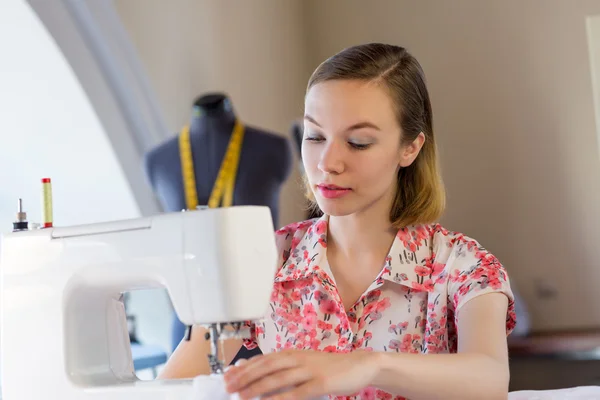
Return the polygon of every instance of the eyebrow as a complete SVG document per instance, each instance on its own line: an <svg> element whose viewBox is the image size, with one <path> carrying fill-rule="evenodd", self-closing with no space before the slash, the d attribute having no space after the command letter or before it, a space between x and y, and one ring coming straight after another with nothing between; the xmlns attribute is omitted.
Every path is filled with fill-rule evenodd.
<svg viewBox="0 0 600 400"><path fill-rule="evenodd" d="M371 128L380 131L381 129L376 125L372 123L367 121L363 121L355 124L346 129L348 131L360 129L365 128ZM313 118L309 115L304 115L304 119L322 128L320 124Z"/></svg>

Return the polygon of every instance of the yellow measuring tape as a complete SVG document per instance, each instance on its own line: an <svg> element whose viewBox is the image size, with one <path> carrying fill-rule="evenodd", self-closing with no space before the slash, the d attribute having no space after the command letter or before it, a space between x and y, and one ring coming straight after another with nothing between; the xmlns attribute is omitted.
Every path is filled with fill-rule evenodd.
<svg viewBox="0 0 600 400"><path fill-rule="evenodd" d="M236 120L230 140L209 199L208 208L224 207L230 207L233 202L233 194L236 180L244 134L244 128L240 121ZM185 126L180 133L179 138L179 144L182 172L185 195L186 207L189 211L197 208L198 204L198 198L196 190L196 184L190 140L189 126Z"/></svg>

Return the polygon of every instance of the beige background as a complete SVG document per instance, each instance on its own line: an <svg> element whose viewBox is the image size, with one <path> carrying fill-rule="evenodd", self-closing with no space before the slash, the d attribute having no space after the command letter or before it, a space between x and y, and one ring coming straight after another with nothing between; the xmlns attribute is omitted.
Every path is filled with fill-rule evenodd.
<svg viewBox="0 0 600 400"><path fill-rule="evenodd" d="M574 0L482 1L478 0L400 1L297 0L207 1L119 0L115 2L143 62L173 132L189 119L191 102L198 95L211 90L228 91L240 116L247 122L288 135L291 122L302 114L304 88L311 71L325 58L347 46L370 41L382 41L405 46L421 61L427 74L433 102L435 124L449 200L444 226L474 237L503 261L531 310L534 329L539 330L600 326L599 262L600 180L599 148L595 114L591 49L598 49L600 29L590 26L596 41L588 41L587 17L600 13L600 1ZM286 186L282 200L281 224L304 218L296 171Z"/></svg>

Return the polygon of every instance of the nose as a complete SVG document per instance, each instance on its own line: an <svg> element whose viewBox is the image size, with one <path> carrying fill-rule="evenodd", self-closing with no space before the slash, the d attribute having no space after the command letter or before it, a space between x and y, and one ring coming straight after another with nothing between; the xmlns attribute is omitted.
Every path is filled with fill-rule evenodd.
<svg viewBox="0 0 600 400"><path fill-rule="evenodd" d="M320 158L318 165L318 167L322 172L330 174L340 174L344 169L343 154L343 149L340 149L337 143L331 142L326 146L325 146Z"/></svg>

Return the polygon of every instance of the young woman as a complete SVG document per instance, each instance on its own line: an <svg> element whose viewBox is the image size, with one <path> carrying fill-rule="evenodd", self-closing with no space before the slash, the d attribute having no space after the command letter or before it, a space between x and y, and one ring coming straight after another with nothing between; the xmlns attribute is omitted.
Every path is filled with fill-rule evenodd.
<svg viewBox="0 0 600 400"><path fill-rule="evenodd" d="M515 328L514 299L505 269L494 256L473 239L445 229L436 222L444 211L445 195L438 168L430 101L423 72L417 60L402 47L373 43L346 49L323 62L311 76L305 99L305 124L302 151L308 197L323 213L323 217L287 226L275 233L281 258L271 298L271 314L252 326L252 338L242 343L249 348L259 346L264 354L232 367L225 374L226 389L242 398L305 399L325 395L335 399L507 399L509 376L506 336ZM210 347L197 327L190 342L183 341L166 365L162 378L190 377L208 373L206 357ZM230 361L241 344L228 341L226 353Z"/></svg>

